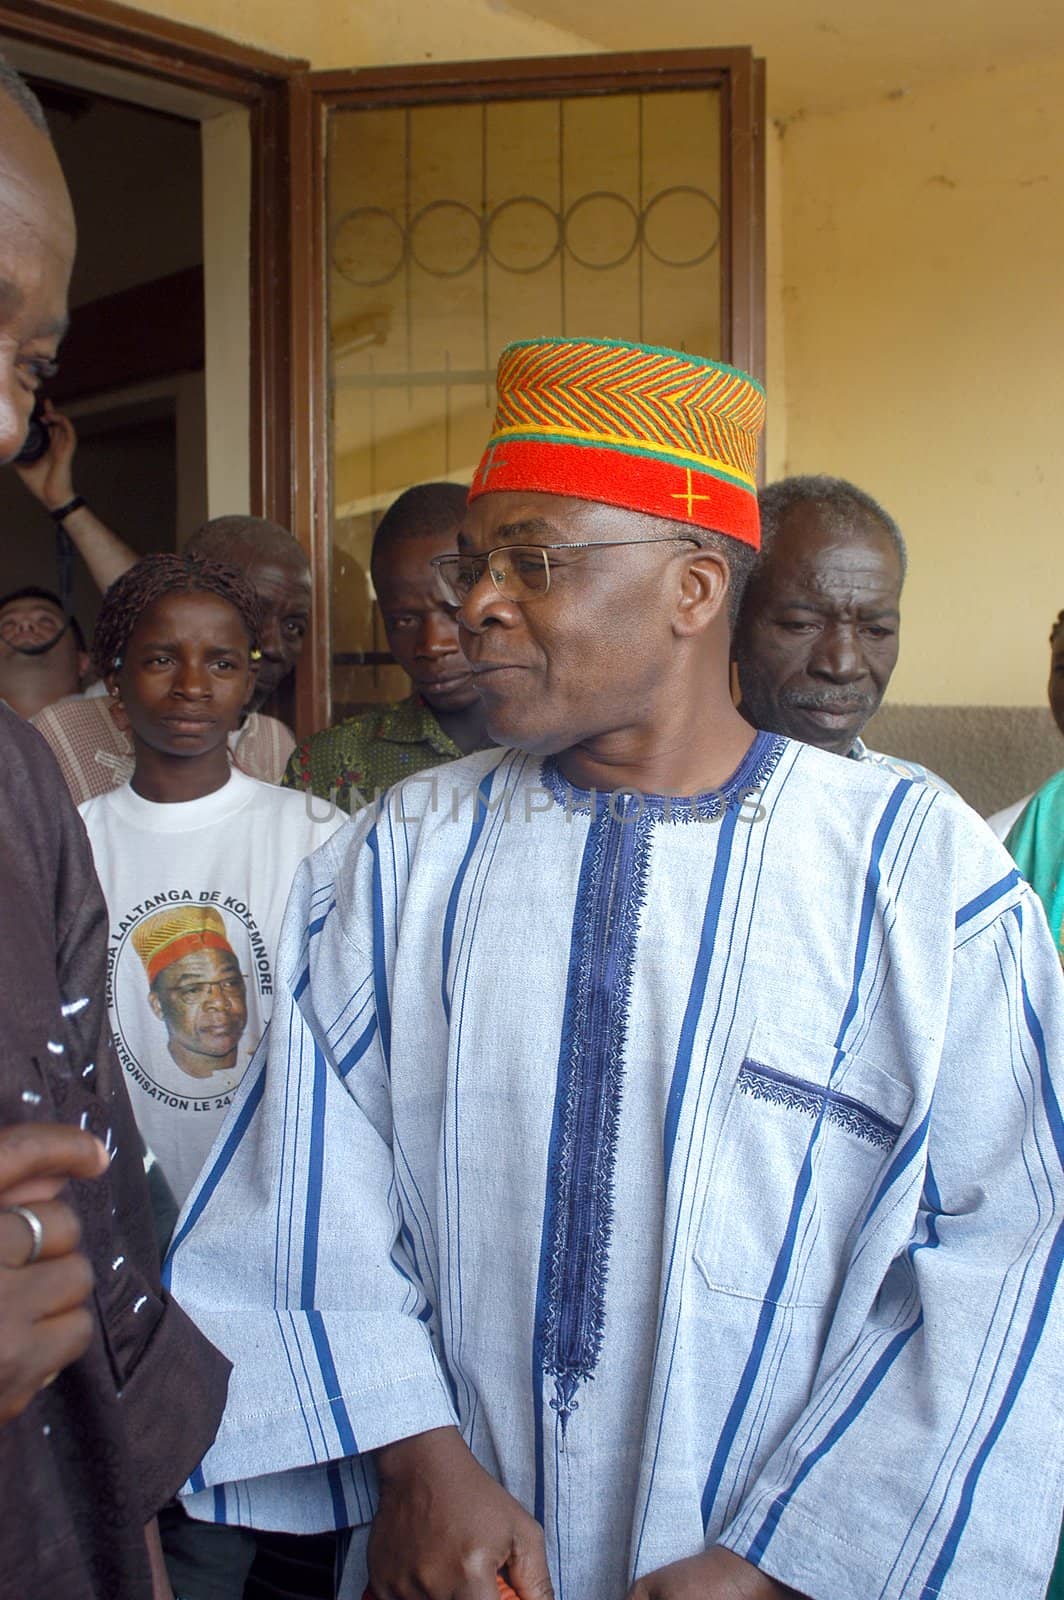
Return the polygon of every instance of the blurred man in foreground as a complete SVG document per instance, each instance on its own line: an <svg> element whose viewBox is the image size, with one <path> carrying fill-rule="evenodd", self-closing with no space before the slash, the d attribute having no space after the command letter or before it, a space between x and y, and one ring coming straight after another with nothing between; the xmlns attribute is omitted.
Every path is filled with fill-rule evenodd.
<svg viewBox="0 0 1064 1600"><path fill-rule="evenodd" d="M0 706L0 902L7 934L0 944L0 1409L0 1593L35 1600L169 1600L155 1518L212 1439L224 1399L227 1365L161 1290L139 1140L110 1040L106 1009L106 915L83 828L43 741L8 709ZM0 62L0 462L14 458L25 436L35 391L54 366L63 331L76 232L69 197L38 104L14 72Z"/></svg>

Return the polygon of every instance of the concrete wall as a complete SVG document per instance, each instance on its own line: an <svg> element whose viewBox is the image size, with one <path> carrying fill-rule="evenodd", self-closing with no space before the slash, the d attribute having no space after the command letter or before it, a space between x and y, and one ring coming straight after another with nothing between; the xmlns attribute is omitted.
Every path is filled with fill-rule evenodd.
<svg viewBox="0 0 1064 1600"><path fill-rule="evenodd" d="M981 74L829 116L811 116L785 126L782 138L782 316L786 353L786 463L788 471L828 471L851 477L887 504L908 536L911 559L901 657L890 695L909 703L1020 705L1044 700L1050 622L1064 603L1064 455L1058 442L1064 399L1061 365L1064 331L1059 268L1064 250L1064 60L1037 67Z"/></svg>

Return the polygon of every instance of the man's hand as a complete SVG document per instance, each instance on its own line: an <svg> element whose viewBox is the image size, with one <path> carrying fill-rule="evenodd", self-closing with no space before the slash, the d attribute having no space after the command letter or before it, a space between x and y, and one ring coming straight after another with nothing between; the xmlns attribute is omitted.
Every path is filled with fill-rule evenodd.
<svg viewBox="0 0 1064 1600"><path fill-rule="evenodd" d="M441 1428L399 1441L375 1452L380 1478L380 1502L370 1535L368 1555L370 1589L377 1600L499 1600L495 1574L502 1569L522 1600L553 1600L543 1535L539 1524L480 1467L455 1428Z"/></svg>
<svg viewBox="0 0 1064 1600"><path fill-rule="evenodd" d="M723 1547L717 1546L707 1552L674 1563L650 1573L639 1579L629 1592L628 1600L803 1600L798 1592L761 1573L757 1568Z"/></svg>
<svg viewBox="0 0 1064 1600"><path fill-rule="evenodd" d="M77 445L76 431L69 419L56 412L49 401L44 401L43 416L49 435L49 446L43 456L32 464L17 464L15 469L30 492L50 511L67 504L75 495L72 476L72 464Z"/></svg>
<svg viewBox="0 0 1064 1600"><path fill-rule="evenodd" d="M93 1274L88 1262L78 1251L80 1224L71 1208L56 1197L70 1178L92 1179L107 1169L108 1155L98 1140L79 1129L57 1124L29 1123L0 1130L0 1424L18 1416L55 1374L82 1355L90 1342L94 1323L84 1303L93 1290ZM25 1219L3 1209L17 1204L32 1208L43 1231L39 1259L28 1265L34 1242Z"/></svg>

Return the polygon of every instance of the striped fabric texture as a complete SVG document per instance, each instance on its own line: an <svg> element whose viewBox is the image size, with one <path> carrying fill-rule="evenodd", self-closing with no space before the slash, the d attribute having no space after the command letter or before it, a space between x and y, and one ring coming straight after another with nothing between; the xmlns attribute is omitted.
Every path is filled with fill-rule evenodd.
<svg viewBox="0 0 1064 1600"><path fill-rule="evenodd" d="M614 505L729 534L756 545L760 541L755 482L758 441L764 420L765 400L761 387L744 373L723 364L659 348L604 340L541 339L509 344L500 358L497 377L498 405L491 438L472 485L471 499L487 491L518 490L563 494Z"/></svg>
<svg viewBox="0 0 1064 1600"><path fill-rule="evenodd" d="M168 1271L175 1295L235 1364L226 1416L185 1502L196 1516L296 1531L356 1525L342 1595L361 1596L374 1488L369 1452L387 1441L454 1421L480 1460L542 1523L559 1600L620 1600L632 1579L719 1541L813 1600L1043 1600L1064 1497L1059 1397L1064 1330L1050 1309L1064 1247L1060 1067L1064 1045L1064 978L1040 906L986 828L961 802L929 785L762 734L728 787L685 807L643 796L586 796L525 755L493 750L406 781L303 864L285 919L272 1028L180 1222Z"/></svg>

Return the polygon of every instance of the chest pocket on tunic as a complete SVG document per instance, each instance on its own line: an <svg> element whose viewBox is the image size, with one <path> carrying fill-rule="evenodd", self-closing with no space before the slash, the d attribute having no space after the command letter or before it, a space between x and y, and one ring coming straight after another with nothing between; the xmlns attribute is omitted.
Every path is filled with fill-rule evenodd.
<svg viewBox="0 0 1064 1600"><path fill-rule="evenodd" d="M833 1299L843 1279L845 1262L868 1203L891 1158L913 1098L909 1088L860 1055L847 1055L833 1073L835 1047L758 1025L731 1089L707 1189L695 1250L696 1261L711 1290L788 1307L820 1307Z"/></svg>

